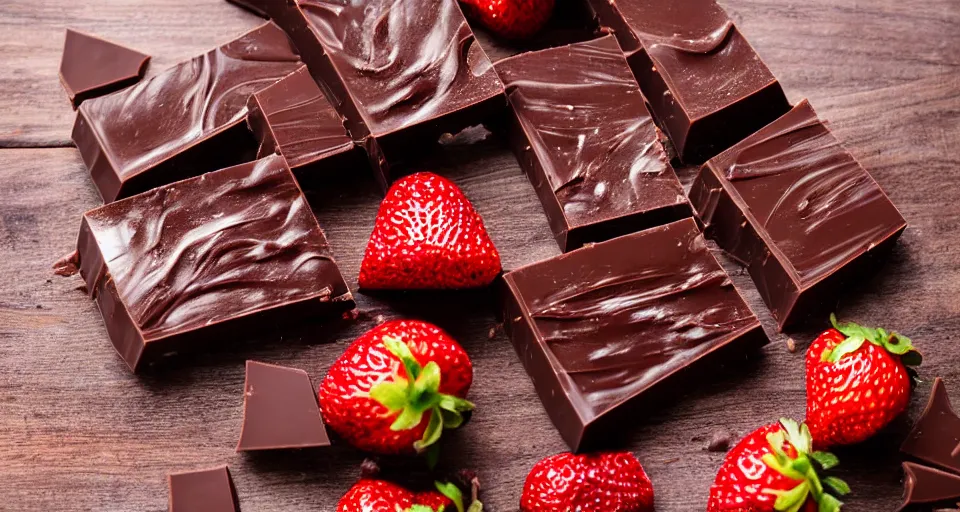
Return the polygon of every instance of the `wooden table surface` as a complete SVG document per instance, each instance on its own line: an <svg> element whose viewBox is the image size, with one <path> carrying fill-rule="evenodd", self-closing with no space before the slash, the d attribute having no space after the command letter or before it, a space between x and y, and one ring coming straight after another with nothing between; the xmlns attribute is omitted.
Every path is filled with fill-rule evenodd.
<svg viewBox="0 0 960 512"><path fill-rule="evenodd" d="M456 336L475 359L476 377L471 397L479 408L470 425L446 439L444 464L478 469L488 511L515 511L524 476L536 459L565 450L503 332L488 336L495 323L491 304L482 294L455 300L386 300L357 295L362 317L352 329L340 331L316 325L282 330L256 344L194 358L164 374L142 377L131 375L112 348L95 305L78 289L79 279L55 278L50 263L73 248L81 213L98 205L97 195L69 138L73 114L56 78L65 26L99 34L154 55L151 73L218 45L258 23L256 18L219 0L3 0L0 4L0 288L0 510L160 511L167 507L166 473L229 462L245 511L330 510L355 479L363 455L341 444L329 450L253 458L233 453L242 414L243 363L248 357L305 368L316 382L351 339L383 317L408 316L433 320ZM865 446L840 450L842 474L855 489L845 510L879 512L894 509L901 494L898 446L925 401L933 376L941 375L960 403L960 169L960 3L955 0L721 0L794 99L807 97L891 196L910 224L884 271L838 302L840 316L898 329L912 337L925 353L923 378L907 416ZM748 278L728 264L735 280L761 316L773 342L765 350L665 406L637 415L628 440L654 481L658 512L703 510L709 486L724 454L705 451L706 440L718 429L740 435L781 416L802 417L804 406L802 352L822 323L791 334L799 350L790 354ZM450 145L429 157L424 166L455 179L480 210L508 269L558 254L538 201L511 154L498 139L473 132L470 144ZM368 180L359 179L311 198L349 282L354 283L379 200ZM507 52L486 43L494 58Z"/></svg>

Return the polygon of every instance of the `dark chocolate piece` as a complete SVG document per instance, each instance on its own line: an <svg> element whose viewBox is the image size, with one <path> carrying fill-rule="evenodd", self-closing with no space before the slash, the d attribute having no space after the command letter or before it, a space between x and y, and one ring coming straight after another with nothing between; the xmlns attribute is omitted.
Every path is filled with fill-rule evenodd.
<svg viewBox="0 0 960 512"><path fill-rule="evenodd" d="M260 143L258 159L274 153L282 154L298 179L308 178L307 174L339 171L352 162L358 161L356 152L363 152L356 147L344 128L342 119L325 98L306 67L302 66L298 70L270 86L252 95L249 102L248 125Z"/></svg>
<svg viewBox="0 0 960 512"><path fill-rule="evenodd" d="M169 496L169 512L240 512L239 501L236 490L227 465L204 470L168 474Z"/></svg>
<svg viewBox="0 0 960 512"><path fill-rule="evenodd" d="M714 0L690 0L667 2L660 0L588 0L600 23L614 30L654 115L671 139L681 159L686 163L700 163L724 150L777 118L790 108L779 83L726 13Z"/></svg>
<svg viewBox="0 0 960 512"><path fill-rule="evenodd" d="M904 476L904 493L903 502L897 512L902 512L924 508L928 510L933 506L939 505L946 506L954 506L960 503L960 476L933 468L909 462L903 462Z"/></svg>
<svg viewBox="0 0 960 512"><path fill-rule="evenodd" d="M505 85L512 108L511 144L524 170L537 191L559 245L563 251L688 217L692 213L680 183L658 139L658 132L614 36L607 36L596 40L520 55L498 62L495 67Z"/></svg>
<svg viewBox="0 0 960 512"><path fill-rule="evenodd" d="M481 123L499 111L505 104L503 87L489 59L476 41L455 0L371 0L363 2L344 2L340 0L300 0L278 1L263 0L255 3L291 36L314 77L324 90L327 97L345 118L348 133L366 149L383 189L392 180L387 166L402 162L407 154L417 154L418 143L435 141L443 133L455 133L468 126Z"/></svg>
<svg viewBox="0 0 960 512"><path fill-rule="evenodd" d="M228 2L252 12L254 14L264 18L268 18L268 14L263 6L270 1L287 1L285 0L226 0Z"/></svg>
<svg viewBox="0 0 960 512"><path fill-rule="evenodd" d="M245 451L302 448L330 446L330 442L320 414L317 397L307 373L303 370L247 360L246 365L246 378L244 388L244 411L243 424L237 448L238 452Z"/></svg>
<svg viewBox="0 0 960 512"><path fill-rule="evenodd" d="M169 185L89 211L83 217L78 245L80 271L106 322L108 335L124 361L136 372L148 363L178 352L209 345L216 341L239 341L259 331L273 329L287 318L310 318L339 315L353 307L353 301L324 236L292 174L281 156L273 156Z"/></svg>
<svg viewBox="0 0 960 512"><path fill-rule="evenodd" d="M787 114L704 165L690 191L690 200L706 228L706 234L734 258L746 265L761 295L781 329L808 316L827 312L837 304L833 298L877 266L906 227L904 219L879 186L851 154L846 152L805 99Z"/></svg>
<svg viewBox="0 0 960 512"><path fill-rule="evenodd" d="M592 245L505 274L502 307L504 326L548 413L564 440L574 450L593 449L612 428L623 430L624 414L648 399L666 396L681 378L700 379L699 375L727 357L738 357L768 343L760 323L709 250L692 218Z"/></svg>
<svg viewBox="0 0 960 512"><path fill-rule="evenodd" d="M79 107L73 138L104 202L109 202L183 179L254 159L257 146L245 125L248 97L296 70L301 64L288 38L275 24L267 23L231 42L206 54L180 64L121 92L87 101Z"/></svg>
<svg viewBox="0 0 960 512"><path fill-rule="evenodd" d="M105 95L136 83L142 78L151 56L144 54L98 37L67 28L59 74L61 83L67 93L72 105L75 109L86 99Z"/></svg>
<svg viewBox="0 0 960 512"><path fill-rule="evenodd" d="M954 411L942 379L938 377L934 380L933 388L927 406L911 432L901 447L902 452L925 462L945 468L960 474L960 418Z"/></svg>

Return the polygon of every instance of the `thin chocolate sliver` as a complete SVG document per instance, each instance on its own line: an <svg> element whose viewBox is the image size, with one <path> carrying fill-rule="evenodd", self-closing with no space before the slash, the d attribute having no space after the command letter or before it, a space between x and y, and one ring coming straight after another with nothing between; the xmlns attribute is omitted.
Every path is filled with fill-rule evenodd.
<svg viewBox="0 0 960 512"><path fill-rule="evenodd" d="M105 95L136 83L141 79L150 60L150 56L93 35L87 34L67 28L59 74L61 82L74 108L89 98Z"/></svg>
<svg viewBox="0 0 960 512"><path fill-rule="evenodd" d="M239 499L228 467L225 465L209 469L168 474L169 498L169 512L240 512Z"/></svg>
<svg viewBox="0 0 960 512"><path fill-rule="evenodd" d="M952 507L960 503L960 475L905 461L903 465L904 475L904 498L898 512L905 512L913 510L919 510L923 507L929 508L937 505Z"/></svg>

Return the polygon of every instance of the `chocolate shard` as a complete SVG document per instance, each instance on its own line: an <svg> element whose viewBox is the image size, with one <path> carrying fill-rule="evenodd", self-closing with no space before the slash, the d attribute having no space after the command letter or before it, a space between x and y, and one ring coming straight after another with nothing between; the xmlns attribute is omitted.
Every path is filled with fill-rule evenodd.
<svg viewBox="0 0 960 512"><path fill-rule="evenodd" d="M136 83L142 78L150 56L98 37L67 28L59 74L61 82L75 110L86 99L105 95Z"/></svg>
<svg viewBox="0 0 960 512"><path fill-rule="evenodd" d="M306 371L249 360L246 363L246 377L244 389L244 409L243 424L237 448L238 452L246 451L307 448L329 446L330 442L320 412L317 397Z"/></svg>
<svg viewBox="0 0 960 512"><path fill-rule="evenodd" d="M960 476L933 468L909 462L903 462L904 476L904 498L898 512L904 512L912 510L927 509L932 506L953 506L960 502Z"/></svg>
<svg viewBox="0 0 960 512"><path fill-rule="evenodd" d="M454 133L488 119L506 104L503 87L490 61L478 43L455 0L373 0L362 2L345 2L338 0L256 0L243 3L257 5L291 36L314 77L330 101L345 118L347 131L367 152L377 178L384 190L391 180L390 167L418 155L426 143L434 143L443 133Z"/></svg>
<svg viewBox="0 0 960 512"><path fill-rule="evenodd" d="M352 168L353 164L363 162L362 151L356 147L343 126L343 120L326 99L304 65L298 70L268 87L252 95L249 101L248 125L260 144L258 159L276 153L284 156L300 183Z"/></svg>
<svg viewBox="0 0 960 512"><path fill-rule="evenodd" d="M901 452L928 463L936 465L960 474L960 419L952 407L947 391L942 379L937 377L934 382L928 404L909 435L901 446Z"/></svg>
<svg viewBox="0 0 960 512"><path fill-rule="evenodd" d="M79 108L72 136L103 200L109 202L183 179L255 159L257 146L245 125L248 98L252 94L295 71L301 64L295 50L282 30L272 23L267 23L216 49L165 71L118 93L85 101Z"/></svg>
<svg viewBox="0 0 960 512"><path fill-rule="evenodd" d="M688 217L692 212L681 185L659 141L659 134L619 46L612 35L595 40L516 56L498 62L495 67L504 83L512 109L510 137L512 147L528 177L536 189L558 243L563 251Z"/></svg>
<svg viewBox="0 0 960 512"><path fill-rule="evenodd" d="M224 465L209 469L168 474L169 498L169 512L240 512L239 499L228 467Z"/></svg>
<svg viewBox="0 0 960 512"><path fill-rule="evenodd" d="M338 316L353 308L353 300L324 236L292 174L280 155L273 156L169 185L89 211L83 216L78 244L80 271L103 316L109 337L122 358L134 372L169 355L208 346L217 341L240 342L290 320Z"/></svg>
<svg viewBox="0 0 960 512"><path fill-rule="evenodd" d="M779 83L726 13L714 0L688 0L676 2L657 0L588 0L601 25L613 30L624 51L655 117L668 134L684 163L701 163L764 126L789 110L788 102Z"/></svg>
<svg viewBox="0 0 960 512"><path fill-rule="evenodd" d="M227 2L247 10L258 16L265 18L269 17L264 6L267 3L271 1L286 1L284 0L227 0Z"/></svg>
<svg viewBox="0 0 960 512"><path fill-rule="evenodd" d="M745 265L781 330L807 317L827 313L836 303L834 299L878 267L906 227L905 220L877 183L819 119L810 104L804 100L782 117L703 165L690 191L691 202L706 227L706 234L731 256Z"/></svg>
<svg viewBox="0 0 960 512"><path fill-rule="evenodd" d="M684 220L595 244L509 272L503 278L501 310L507 332L550 417L563 439L576 451L600 447L611 432L623 432L627 414L654 398L664 399L678 384L699 382L707 372L729 358L738 358L768 343L760 323L709 250L693 219Z"/></svg>

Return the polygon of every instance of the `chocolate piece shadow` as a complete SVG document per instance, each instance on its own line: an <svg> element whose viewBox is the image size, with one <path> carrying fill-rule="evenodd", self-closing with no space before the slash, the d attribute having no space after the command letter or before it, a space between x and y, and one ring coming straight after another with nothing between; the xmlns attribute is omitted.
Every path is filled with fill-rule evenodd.
<svg viewBox="0 0 960 512"><path fill-rule="evenodd" d="M503 276L502 311L505 328L549 415L564 440L575 452L603 446L610 433L621 432L634 416L627 416L655 397L662 399L678 381L703 380L705 371L730 358L737 358L768 343L760 323L711 253L694 220L688 219L595 244L510 272Z"/></svg>

